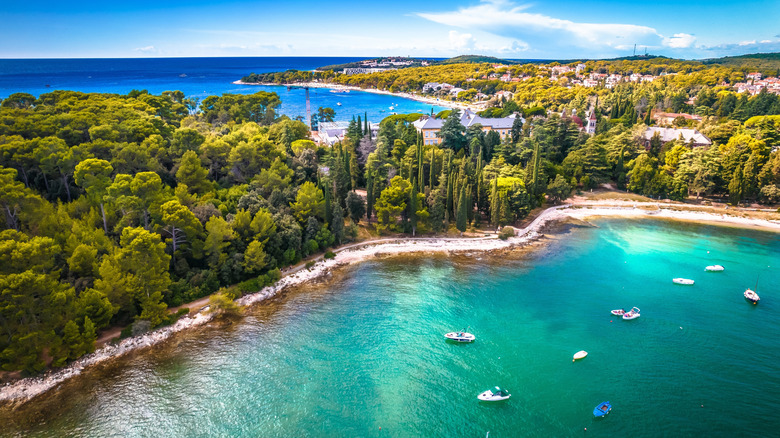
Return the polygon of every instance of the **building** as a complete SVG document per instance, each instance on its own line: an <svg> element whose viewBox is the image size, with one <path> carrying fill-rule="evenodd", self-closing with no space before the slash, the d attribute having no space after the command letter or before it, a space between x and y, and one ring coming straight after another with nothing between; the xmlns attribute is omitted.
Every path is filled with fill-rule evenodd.
<svg viewBox="0 0 780 438"><path fill-rule="evenodd" d="M665 125L669 125L673 124L674 120L681 117L687 120L698 122L702 121L702 117L697 115L693 115L685 113L674 113L656 112L654 111L651 116L652 119L656 121L657 124Z"/></svg>
<svg viewBox="0 0 780 438"><path fill-rule="evenodd" d="M585 132L590 135L594 135L596 131L596 125L597 119L595 114L595 110L591 110L590 113L587 118L587 123L585 126Z"/></svg>
<svg viewBox="0 0 780 438"><path fill-rule="evenodd" d="M502 140L511 134L511 129L516 117L514 115L502 118L484 118L467 109L462 112L460 120L461 124L466 128L477 124L481 125L484 132L495 131L498 133ZM418 133L422 133L424 145L440 144L443 140L437 136L445 120L427 116L424 116L413 123Z"/></svg>
<svg viewBox="0 0 780 438"><path fill-rule="evenodd" d="M365 74L382 72L389 70L394 70L396 69L380 68L344 68L341 74L348 75Z"/></svg>
<svg viewBox="0 0 780 438"><path fill-rule="evenodd" d="M650 142L657 133L662 144L675 140L679 140L686 145L691 145L696 147L713 145L710 139L694 129L682 128L682 129L658 127L648 127L643 134L643 139L646 147L649 147Z"/></svg>
<svg viewBox="0 0 780 438"><path fill-rule="evenodd" d="M349 125L349 122L320 122L317 131L312 132L312 137L315 142L325 145L332 146L337 142L343 141L345 135ZM372 139L376 139L379 128L379 124L369 122L369 128L371 132Z"/></svg>

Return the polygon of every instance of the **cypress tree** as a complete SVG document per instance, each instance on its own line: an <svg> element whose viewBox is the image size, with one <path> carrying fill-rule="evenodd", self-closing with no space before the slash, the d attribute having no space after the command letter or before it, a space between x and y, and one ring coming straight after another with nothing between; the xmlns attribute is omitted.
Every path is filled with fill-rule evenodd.
<svg viewBox="0 0 780 438"><path fill-rule="evenodd" d="M532 195L534 205L536 205L536 196L538 192L538 171L540 164L541 158L539 148L540 150L539 142L535 141L534 149L533 162L532 181L530 194Z"/></svg>
<svg viewBox="0 0 780 438"><path fill-rule="evenodd" d="M361 139L364 136L363 127L361 119L361 118L358 114L357 121L357 127L359 131Z"/></svg>
<svg viewBox="0 0 780 438"><path fill-rule="evenodd" d="M444 187L443 189L445 194L445 211L444 218L445 226L449 225L450 216L450 212L452 207L452 188L450 182L449 176L442 171L442 175L441 176Z"/></svg>
<svg viewBox="0 0 780 438"><path fill-rule="evenodd" d="M466 191L466 203L467 223L471 223L474 218L473 199L472 188L470 184L466 183L465 185Z"/></svg>
<svg viewBox="0 0 780 438"><path fill-rule="evenodd" d="M491 222L492 226L498 228L500 220L500 203L498 190L497 179L499 178L495 178L492 183L491 197L490 206L490 212Z"/></svg>
<svg viewBox="0 0 780 438"><path fill-rule="evenodd" d="M460 191L457 214L456 217L456 228L462 233L466 230L467 222L467 203L466 186L467 185L463 184Z"/></svg>
<svg viewBox="0 0 780 438"><path fill-rule="evenodd" d="M365 112L364 115L364 130L363 134L364 136L369 134L370 133L368 121L367 112Z"/></svg>
<svg viewBox="0 0 780 438"><path fill-rule="evenodd" d="M339 245L343 242L344 238L344 228L343 211L339 203L333 203L331 214L332 218L332 222L330 222L330 228L332 233L334 237L335 244Z"/></svg>
<svg viewBox="0 0 780 438"><path fill-rule="evenodd" d="M319 187L323 191L325 200L325 222L330 224L332 221L332 213L331 209L332 199L332 191L327 185Z"/></svg>
<svg viewBox="0 0 780 438"><path fill-rule="evenodd" d="M425 188L424 173L424 152L422 144L418 147L417 162L418 160L418 173L417 178L419 185L419 191L423 193Z"/></svg>
<svg viewBox="0 0 780 438"><path fill-rule="evenodd" d="M408 205L408 214L412 231L412 236L414 237L416 233L417 223L417 211L419 210L418 201L418 188L416 183L412 185L412 189L410 195L410 199Z"/></svg>
<svg viewBox="0 0 780 438"><path fill-rule="evenodd" d="M435 186L435 147L432 147L431 150L430 170L429 177L429 185L432 191Z"/></svg>
<svg viewBox="0 0 780 438"><path fill-rule="evenodd" d="M374 202L373 186L374 184L374 171L368 170L366 175L367 181L366 187L367 197L366 213L367 221L370 225L370 221L372 214Z"/></svg>

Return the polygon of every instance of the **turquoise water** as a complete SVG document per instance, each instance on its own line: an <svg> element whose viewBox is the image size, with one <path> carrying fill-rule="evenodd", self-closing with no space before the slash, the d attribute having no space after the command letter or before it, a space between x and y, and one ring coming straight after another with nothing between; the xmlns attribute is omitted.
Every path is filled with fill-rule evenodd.
<svg viewBox="0 0 780 438"><path fill-rule="evenodd" d="M290 292L252 310L243 319L189 332L160 348L140 352L88 372L12 414L0 413L6 433L36 436L390 436L463 437L570 436L775 436L780 425L780 321L778 313L780 234L662 221L598 220L599 228L576 228L555 236L547 246L524 257L413 257L371 261L352 267L330 282ZM512 399L498 404L479 403L475 395L495 385L511 390ZM442 333L465 327L478 338L469 345L445 343ZM641 307L641 319L625 321L610 316L610 309ZM601 421L592 419L592 409L603 400L612 401L613 412ZM753 287L759 274L760 305L752 306L741 295L746 287ZM695 279L694 287L675 286L670 279L680 276ZM704 266L717 263L727 267L724 273L704 273ZM590 355L573 364L571 356L584 348Z"/></svg>

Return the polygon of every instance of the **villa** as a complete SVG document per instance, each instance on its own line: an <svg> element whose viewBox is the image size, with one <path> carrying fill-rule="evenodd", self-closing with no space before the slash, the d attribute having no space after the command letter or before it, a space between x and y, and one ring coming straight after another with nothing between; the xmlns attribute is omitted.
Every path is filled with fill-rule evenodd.
<svg viewBox="0 0 780 438"><path fill-rule="evenodd" d="M496 131L502 140L510 135L512 126L517 115L513 115L502 118L484 118L467 109L461 115L460 121L463 126L467 128L473 125L481 124L483 132ZM437 145L443 141L437 134L441 129L445 119L439 119L428 116L424 116L413 123L418 133L423 134L424 144L429 145Z"/></svg>
<svg viewBox="0 0 780 438"><path fill-rule="evenodd" d="M349 122L321 122L319 125L319 131L312 131L312 139L316 142L323 145L333 146L337 142L343 141L349 125ZM369 127L372 139L376 140L379 128L379 123L369 123Z"/></svg>
<svg viewBox="0 0 780 438"><path fill-rule="evenodd" d="M675 140L679 140L687 145L691 145L694 147L708 146L712 145L712 141L707 137L694 129L689 129L685 128L681 129L658 127L648 127L643 134L643 140L647 148L653 138L657 133L662 144Z"/></svg>

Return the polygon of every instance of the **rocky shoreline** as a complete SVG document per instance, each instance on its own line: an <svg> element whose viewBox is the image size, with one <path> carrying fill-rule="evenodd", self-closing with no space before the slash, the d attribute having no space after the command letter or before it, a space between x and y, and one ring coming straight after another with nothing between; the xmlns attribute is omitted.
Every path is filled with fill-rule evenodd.
<svg viewBox="0 0 780 438"><path fill-rule="evenodd" d="M521 229L516 228L516 236L505 241L498 239L496 235L476 238L398 238L350 246L339 251L335 258L319 262L309 269L299 271L283 277L274 285L238 299L237 304L241 306L249 306L263 301L290 287L302 285L328 275L331 271L340 267L354 264L377 257L416 253L447 253L494 252L524 245L538 238L543 227L552 222L568 219L582 220L592 217L612 216L631 218L661 218L754 228L780 232L780 220L767 220L697 211L675 210L680 204L661 205L653 204L657 209L638 208L634 205L563 205L546 209L526 227ZM153 346L188 328L200 326L212 320L213 315L203 310L192 317L184 317L171 326L126 339L114 345L109 344L61 369L50 371L40 376L26 378L7 384L0 389L0 404L19 405L55 387L64 381L80 374L88 367L139 349Z"/></svg>

